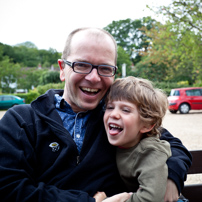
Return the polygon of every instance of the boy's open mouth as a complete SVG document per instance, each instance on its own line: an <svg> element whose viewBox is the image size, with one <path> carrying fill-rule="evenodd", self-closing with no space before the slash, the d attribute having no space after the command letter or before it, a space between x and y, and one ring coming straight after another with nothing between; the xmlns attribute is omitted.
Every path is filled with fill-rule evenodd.
<svg viewBox="0 0 202 202"><path fill-rule="evenodd" d="M109 128L110 134L117 134L119 133L124 129L119 126L114 124L109 124Z"/></svg>

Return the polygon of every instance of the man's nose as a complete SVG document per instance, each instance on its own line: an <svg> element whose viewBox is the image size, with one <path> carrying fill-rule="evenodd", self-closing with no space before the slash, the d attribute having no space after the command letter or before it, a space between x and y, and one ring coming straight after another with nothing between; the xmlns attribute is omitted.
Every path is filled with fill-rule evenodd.
<svg viewBox="0 0 202 202"><path fill-rule="evenodd" d="M87 74L85 78L87 79L85 80L88 80L92 82L99 82L101 79L98 73L96 68L95 68L88 74Z"/></svg>

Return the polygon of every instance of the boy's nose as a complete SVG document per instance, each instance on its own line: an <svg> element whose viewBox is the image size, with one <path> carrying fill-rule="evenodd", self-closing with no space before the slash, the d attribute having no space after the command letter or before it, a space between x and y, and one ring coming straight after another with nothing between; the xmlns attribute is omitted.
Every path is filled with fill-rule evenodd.
<svg viewBox="0 0 202 202"><path fill-rule="evenodd" d="M117 119L121 118L120 117L120 112L119 114L118 110L114 109L112 112L111 110L110 117Z"/></svg>

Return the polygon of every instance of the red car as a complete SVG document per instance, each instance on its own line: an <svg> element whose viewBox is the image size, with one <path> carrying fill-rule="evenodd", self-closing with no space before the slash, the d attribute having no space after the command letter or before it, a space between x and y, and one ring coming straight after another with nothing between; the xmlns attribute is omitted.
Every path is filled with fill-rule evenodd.
<svg viewBox="0 0 202 202"><path fill-rule="evenodd" d="M171 113L175 113L179 110L180 113L183 114L189 113L189 110L201 110L202 108L202 87L189 87L187 88L180 88L172 89L168 98L169 106L169 108L168 108Z"/></svg>

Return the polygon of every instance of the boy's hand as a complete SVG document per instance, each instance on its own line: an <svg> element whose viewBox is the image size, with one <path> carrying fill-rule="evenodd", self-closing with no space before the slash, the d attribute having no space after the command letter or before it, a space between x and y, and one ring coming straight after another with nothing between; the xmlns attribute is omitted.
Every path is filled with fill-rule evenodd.
<svg viewBox="0 0 202 202"><path fill-rule="evenodd" d="M105 193L106 192L98 192L92 197L95 198L96 202L101 202L107 197Z"/></svg>
<svg viewBox="0 0 202 202"><path fill-rule="evenodd" d="M176 202L178 200L179 196L177 187L174 182L170 179L167 180L166 192L164 197L164 201L167 202Z"/></svg>
<svg viewBox="0 0 202 202"><path fill-rule="evenodd" d="M124 202L130 198L132 194L133 193L129 193L123 192L125 193L121 193L108 198L103 201L104 202Z"/></svg>

